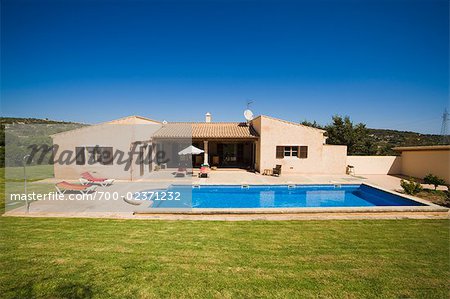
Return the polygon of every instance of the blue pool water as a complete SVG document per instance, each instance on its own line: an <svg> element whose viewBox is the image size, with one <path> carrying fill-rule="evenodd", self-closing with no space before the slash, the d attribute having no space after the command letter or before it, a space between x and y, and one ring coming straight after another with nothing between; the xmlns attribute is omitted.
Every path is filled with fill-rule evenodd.
<svg viewBox="0 0 450 299"><path fill-rule="evenodd" d="M292 186L282 185L250 185L247 189L240 186L213 185L203 186L196 188L190 186L174 185L169 187L165 192L179 192L180 196L180 200L176 201L172 200L155 200L152 206L154 208L289 208L318 207L360 207L383 206L424 206L424 204L393 194L363 184L361 185L343 185L339 186L331 185L296 185Z"/></svg>

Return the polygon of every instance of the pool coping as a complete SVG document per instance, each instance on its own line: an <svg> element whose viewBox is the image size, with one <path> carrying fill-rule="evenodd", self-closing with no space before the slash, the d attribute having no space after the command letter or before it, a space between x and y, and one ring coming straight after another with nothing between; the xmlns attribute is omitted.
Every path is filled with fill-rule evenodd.
<svg viewBox="0 0 450 299"><path fill-rule="evenodd" d="M258 214L282 214L321 213L372 213L395 212L449 212L449 208L443 207L414 196L399 193L370 183L363 182L361 183L339 183L339 185L365 185L379 190L385 192L411 200L426 205L424 206L389 206L367 207L334 207L312 208L305 207L299 208L191 208L185 209L181 208L157 209L136 210L133 214L138 215L176 214L197 215L216 215L239 214L245 214L249 215ZM329 185L327 184L299 184L302 185ZM222 184L225 185L236 185L234 184ZM260 185L258 184L250 184L253 185Z"/></svg>

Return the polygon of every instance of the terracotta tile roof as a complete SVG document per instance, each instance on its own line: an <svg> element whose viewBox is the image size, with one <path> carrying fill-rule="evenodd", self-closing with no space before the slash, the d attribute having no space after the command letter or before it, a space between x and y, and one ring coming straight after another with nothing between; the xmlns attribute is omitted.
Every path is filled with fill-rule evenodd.
<svg viewBox="0 0 450 299"><path fill-rule="evenodd" d="M153 138L252 138L256 138L259 136L252 126L246 123L228 122L214 122L208 123L167 123L153 135Z"/></svg>

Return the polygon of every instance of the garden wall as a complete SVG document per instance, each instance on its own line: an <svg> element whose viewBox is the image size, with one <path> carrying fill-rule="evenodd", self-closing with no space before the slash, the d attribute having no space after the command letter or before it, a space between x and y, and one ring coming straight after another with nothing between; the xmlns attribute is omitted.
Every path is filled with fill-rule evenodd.
<svg viewBox="0 0 450 299"><path fill-rule="evenodd" d="M355 175L372 174L402 174L401 169L402 165L401 160L403 159L399 156L347 156L347 165L354 166Z"/></svg>
<svg viewBox="0 0 450 299"><path fill-rule="evenodd" d="M419 178L423 178L425 176L430 173L439 177L445 180L447 184L450 184L450 148L445 150L420 150L402 151L402 174L408 176Z"/></svg>

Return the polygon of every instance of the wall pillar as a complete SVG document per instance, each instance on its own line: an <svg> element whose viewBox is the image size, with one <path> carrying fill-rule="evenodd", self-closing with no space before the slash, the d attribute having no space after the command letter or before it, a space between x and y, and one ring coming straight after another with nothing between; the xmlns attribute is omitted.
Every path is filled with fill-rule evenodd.
<svg viewBox="0 0 450 299"><path fill-rule="evenodd" d="M208 149L208 141L205 140L204 143L204 159L203 164L209 165Z"/></svg>

